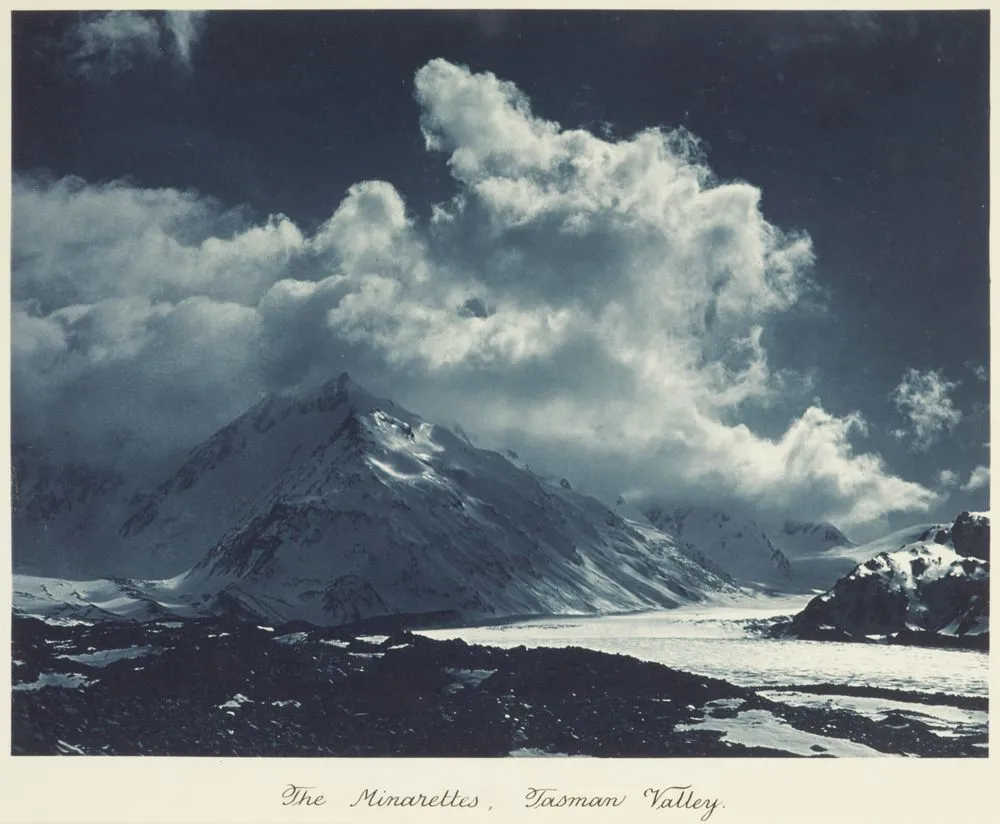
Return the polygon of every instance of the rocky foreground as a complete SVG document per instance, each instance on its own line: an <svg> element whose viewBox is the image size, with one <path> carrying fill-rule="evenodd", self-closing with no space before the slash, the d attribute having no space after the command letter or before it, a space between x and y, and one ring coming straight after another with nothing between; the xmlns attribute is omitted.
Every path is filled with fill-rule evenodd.
<svg viewBox="0 0 1000 824"><path fill-rule="evenodd" d="M63 623L13 616L12 754L267 756L501 756L513 755L681 756L883 755L986 756L986 730L967 736L940 735L913 714L890 713L880 720L837 709L795 706L768 700L755 691L631 658L576 649L497 649L429 639L402 630L378 637L299 624L274 627L229 621ZM986 710L986 699L894 694L888 697ZM768 731L754 739L728 734L736 723Z"/></svg>

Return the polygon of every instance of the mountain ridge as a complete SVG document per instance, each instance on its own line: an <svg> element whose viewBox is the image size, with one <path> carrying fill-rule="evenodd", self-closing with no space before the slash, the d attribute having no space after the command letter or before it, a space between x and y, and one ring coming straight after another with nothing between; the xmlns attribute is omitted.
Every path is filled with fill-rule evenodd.
<svg viewBox="0 0 1000 824"><path fill-rule="evenodd" d="M857 549L872 552L870 557L809 603L790 623L778 630L801 638L845 640L883 640L946 646L963 645L985 649L989 635L989 514L961 512L952 525L933 524L895 534ZM892 546L900 536L908 540L901 546Z"/></svg>
<svg viewBox="0 0 1000 824"><path fill-rule="evenodd" d="M144 582L135 575L132 594L121 587L107 599L81 598L100 612L102 604L123 596L139 614L158 605L177 614L210 614L217 610L241 610L268 620L301 619L321 623L370 618L378 614L455 611L480 618L506 615L666 608L732 590L732 586L655 528L623 519L598 501L576 493L567 485L545 481L496 452L475 448L464 439L362 389L345 374L308 397L265 398L190 452L178 470L154 489L119 530L120 538L163 563L198 549L198 558L185 557L187 570L171 579ZM44 609L39 584L22 580L27 602Z"/></svg>

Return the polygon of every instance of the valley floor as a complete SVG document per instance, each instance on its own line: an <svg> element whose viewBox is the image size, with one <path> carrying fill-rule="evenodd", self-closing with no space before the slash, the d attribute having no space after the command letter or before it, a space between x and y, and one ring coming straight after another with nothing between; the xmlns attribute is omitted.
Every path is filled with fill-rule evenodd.
<svg viewBox="0 0 1000 824"><path fill-rule="evenodd" d="M275 627L220 621L111 622L91 624L14 615L12 745L13 754L268 756L454 756L563 755L671 757L722 756L987 756L987 698L975 675L986 654L947 650L948 655L969 656L963 678L922 683L922 677L879 683L880 678L831 679L819 668L812 677L754 683L746 669L730 680L711 676L697 658L682 668L593 648L595 634L620 647L626 633L611 641L612 628L632 630L637 642L653 649L650 632L635 634L638 621L656 627L662 642L690 647L714 634L726 657L741 649L731 644L751 636L745 605L673 612L673 630L664 630L662 614L554 620L467 629L366 635L302 625ZM432 635L474 635L487 632L491 647ZM547 625L560 643L536 643ZM771 652L804 642L769 640ZM741 654L763 652L750 641Z"/></svg>
<svg viewBox="0 0 1000 824"><path fill-rule="evenodd" d="M922 647L883 643L856 643L771 637L771 628L800 611L813 596L809 595L768 595L746 592L737 596L717 596L715 600L662 611L602 616L559 616L485 625L422 630L425 635L439 640L460 638L468 643L502 647L554 647L577 646L596 651L618 653L750 687L837 683L852 687L875 687L895 690L987 696L990 668L988 655L976 650Z"/></svg>

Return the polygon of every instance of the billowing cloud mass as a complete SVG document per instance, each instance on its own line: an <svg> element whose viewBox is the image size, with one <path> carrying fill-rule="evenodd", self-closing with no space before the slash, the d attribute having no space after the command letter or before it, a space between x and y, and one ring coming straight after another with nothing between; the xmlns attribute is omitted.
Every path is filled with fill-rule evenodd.
<svg viewBox="0 0 1000 824"><path fill-rule="evenodd" d="M892 394L892 398L901 414L907 418L908 429L895 430L894 435L899 438L912 437L913 448L919 451L928 449L944 435L952 430L961 419L961 412L954 406L950 394L959 384L945 380L939 372L932 370L923 372L910 368Z"/></svg>
<svg viewBox="0 0 1000 824"><path fill-rule="evenodd" d="M960 488L966 492L978 490L985 487L989 484L990 478L990 469L982 464L973 469L967 482Z"/></svg>
<svg viewBox="0 0 1000 824"><path fill-rule="evenodd" d="M616 143L536 117L521 90L492 76L435 59L416 72L415 85L428 151L440 153L455 181L456 195L420 223L391 183L367 180L352 187L332 216L311 234L278 215L257 226L191 192L19 177L14 184L13 364L15 436L50 440L67 429L66 441L190 446L265 392L301 389L344 370L433 420L458 421L485 444L515 446L534 463L568 475L591 492L735 501L854 525L896 510L926 510L936 493L891 474L877 455L856 453L851 440L867 428L860 413L837 417L814 403L792 420L780 437L764 437L741 422L744 410L780 403L797 378L772 368L764 342L768 323L807 293L813 252L808 236L781 231L761 216L759 190L746 183L716 181L690 133L651 129Z"/></svg>
<svg viewBox="0 0 1000 824"><path fill-rule="evenodd" d="M161 14L131 11L113 11L87 14L69 31L58 49L64 53L67 67L75 74L92 81L103 81L114 75L128 71L145 62L151 62L170 55L181 68L190 69L192 50L203 29L206 11L174 11Z"/></svg>

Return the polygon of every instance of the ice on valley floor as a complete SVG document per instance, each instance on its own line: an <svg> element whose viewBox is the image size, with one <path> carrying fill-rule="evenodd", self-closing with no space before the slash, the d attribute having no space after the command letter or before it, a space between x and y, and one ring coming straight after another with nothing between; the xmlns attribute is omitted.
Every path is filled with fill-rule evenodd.
<svg viewBox="0 0 1000 824"><path fill-rule="evenodd" d="M420 634L440 640L459 638L468 643L510 648L522 645L531 648L576 646L600 652L623 654L705 676L723 679L743 687L764 687L827 683L963 695L986 695L989 678L988 656L978 651L891 645L765 638L749 629L745 621L791 614L803 607L809 596L748 596L725 603L690 605L671 610L611 616L550 618L474 627L421 630Z"/></svg>
<svg viewBox="0 0 1000 824"><path fill-rule="evenodd" d="M55 616L30 616L36 618L51 626L69 627L76 626L93 626L94 622L65 617Z"/></svg>
<svg viewBox="0 0 1000 824"><path fill-rule="evenodd" d="M218 709L238 709L243 705L249 703L254 703L253 700L242 694L238 693L230 699L219 706Z"/></svg>
<svg viewBox="0 0 1000 824"><path fill-rule="evenodd" d="M480 669L445 668L445 672L455 680L445 688L447 691L453 694L463 689L477 687L485 680L495 674L496 670Z"/></svg>
<svg viewBox="0 0 1000 824"><path fill-rule="evenodd" d="M105 667L116 661L141 657L156 652L155 648L151 646L133 646L128 648L104 650L75 654L63 654L55 657L62 659L66 659L77 663L81 663L96 667Z"/></svg>
<svg viewBox="0 0 1000 824"><path fill-rule="evenodd" d="M284 635L277 636L273 639L276 643L280 643L290 645L296 645L306 642L309 638L308 633L299 631Z"/></svg>
<svg viewBox="0 0 1000 824"><path fill-rule="evenodd" d="M53 687L71 689L75 689L87 687L94 682L87 679L84 675L73 673L69 674L59 673L41 673L35 682L14 684L11 689L21 691L35 691L47 687Z"/></svg>
<svg viewBox="0 0 1000 824"><path fill-rule="evenodd" d="M712 713L720 709L731 710L735 708L733 699L724 699L705 704L706 718L693 723L676 725L675 731L703 731L720 732L724 741L748 747L761 747L801 756L868 757L885 757L886 754L861 744L843 739L824 736L799 730L767 710L746 710L738 713L733 717L716 718Z"/></svg>
<svg viewBox="0 0 1000 824"><path fill-rule="evenodd" d="M960 729L964 735L986 730L988 723L988 712L966 709L953 706L900 701L883 698L836 695L818 695L805 692L760 690L759 694L763 697L776 702L813 708L847 710L877 721L883 720L891 713L899 713L916 718L940 735L955 734L955 728Z"/></svg>
<svg viewBox="0 0 1000 824"><path fill-rule="evenodd" d="M571 755L563 753L551 752L537 748L521 748L513 750L509 754L510 757L539 757L578 758L589 758L593 756L578 754Z"/></svg>

